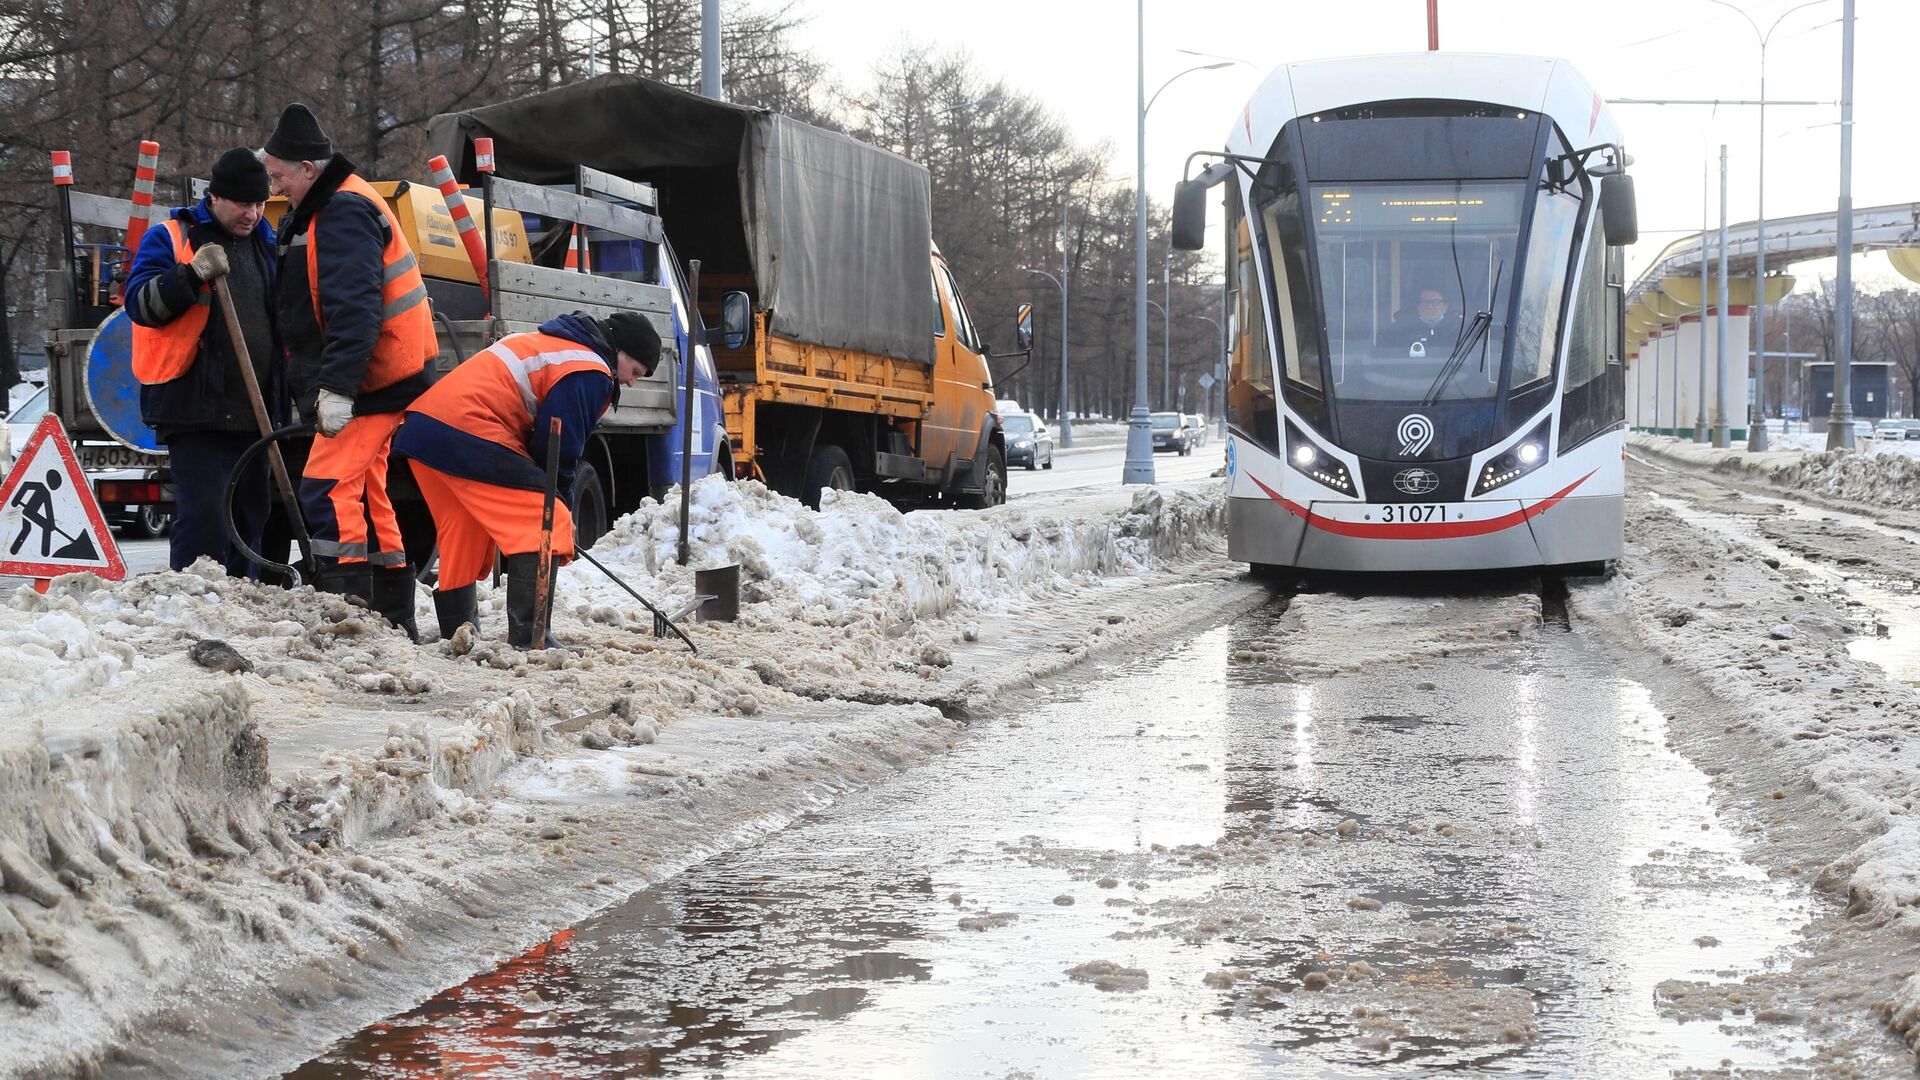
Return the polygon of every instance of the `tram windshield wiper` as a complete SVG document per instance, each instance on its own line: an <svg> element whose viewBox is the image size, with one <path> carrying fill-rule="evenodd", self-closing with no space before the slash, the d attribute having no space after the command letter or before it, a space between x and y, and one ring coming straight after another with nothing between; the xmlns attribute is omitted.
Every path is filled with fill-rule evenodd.
<svg viewBox="0 0 1920 1080"><path fill-rule="evenodd" d="M1491 312L1484 310L1476 312L1467 325L1435 380L1420 402L1422 406L1434 404L1463 364L1464 360L1481 338L1486 334L1491 322Z"/></svg>

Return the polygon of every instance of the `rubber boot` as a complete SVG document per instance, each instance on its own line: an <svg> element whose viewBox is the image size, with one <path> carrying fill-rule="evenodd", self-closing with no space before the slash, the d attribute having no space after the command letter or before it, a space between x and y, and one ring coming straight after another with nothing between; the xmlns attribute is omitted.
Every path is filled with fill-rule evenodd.
<svg viewBox="0 0 1920 1080"><path fill-rule="evenodd" d="M507 594L508 646L523 649L560 647L550 630L546 633L544 642L536 646L532 643L533 627L535 615L539 562L539 553L506 555L508 581ZM547 596L548 626L551 626L552 591Z"/></svg>
<svg viewBox="0 0 1920 1080"><path fill-rule="evenodd" d="M337 594L359 602L363 606L372 607L372 587L371 568L365 563L324 562L318 568L312 583L317 592Z"/></svg>
<svg viewBox="0 0 1920 1080"><path fill-rule="evenodd" d="M405 631L410 641L419 641L414 607L416 583L411 565L394 568L378 568L370 571L370 606L395 626Z"/></svg>
<svg viewBox="0 0 1920 1080"><path fill-rule="evenodd" d="M476 585L469 584L457 589L436 591L432 594L442 640L451 640L462 625L472 624L477 628Z"/></svg>

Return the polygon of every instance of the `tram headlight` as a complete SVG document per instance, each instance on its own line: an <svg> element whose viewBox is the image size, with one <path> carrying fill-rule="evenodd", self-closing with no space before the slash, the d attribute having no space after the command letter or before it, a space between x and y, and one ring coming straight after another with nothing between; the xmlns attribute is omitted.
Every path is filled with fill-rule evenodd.
<svg viewBox="0 0 1920 1080"><path fill-rule="evenodd" d="M1549 459L1547 451L1549 428L1548 421L1543 421L1520 441L1485 463L1477 476L1472 494L1478 496L1500 488L1537 469Z"/></svg>
<svg viewBox="0 0 1920 1080"><path fill-rule="evenodd" d="M1343 463L1327 454L1305 436L1296 426L1290 422L1286 425L1287 447L1287 460L1296 471L1333 490L1349 496L1356 493L1349 471Z"/></svg>

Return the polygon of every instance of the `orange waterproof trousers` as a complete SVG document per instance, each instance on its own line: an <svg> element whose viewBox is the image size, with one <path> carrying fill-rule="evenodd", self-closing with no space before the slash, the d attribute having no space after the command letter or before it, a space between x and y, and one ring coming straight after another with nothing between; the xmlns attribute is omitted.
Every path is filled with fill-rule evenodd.
<svg viewBox="0 0 1920 1080"><path fill-rule="evenodd" d="M403 541L386 485L391 441L405 414L398 412L356 416L334 437L315 436L300 480L300 502L316 555L346 563L369 563L377 567L401 567L407 564Z"/></svg>
<svg viewBox="0 0 1920 1080"><path fill-rule="evenodd" d="M534 553L539 551L543 492L506 487L446 474L412 459L408 463L435 522L438 531L439 569L436 591L449 591L477 582L491 570L497 552L508 555ZM565 564L574 552L574 525L565 502L555 499L552 550L556 567Z"/></svg>

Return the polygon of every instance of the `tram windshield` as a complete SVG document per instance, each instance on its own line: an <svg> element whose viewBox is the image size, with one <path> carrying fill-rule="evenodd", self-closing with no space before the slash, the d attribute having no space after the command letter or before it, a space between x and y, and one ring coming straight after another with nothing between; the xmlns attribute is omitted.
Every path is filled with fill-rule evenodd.
<svg viewBox="0 0 1920 1080"><path fill-rule="evenodd" d="M1310 186L1308 203L1314 216L1315 260L1324 312L1329 397L1350 402L1461 402L1493 399L1497 392L1509 337L1507 323L1528 184L1522 181L1323 182Z"/></svg>

